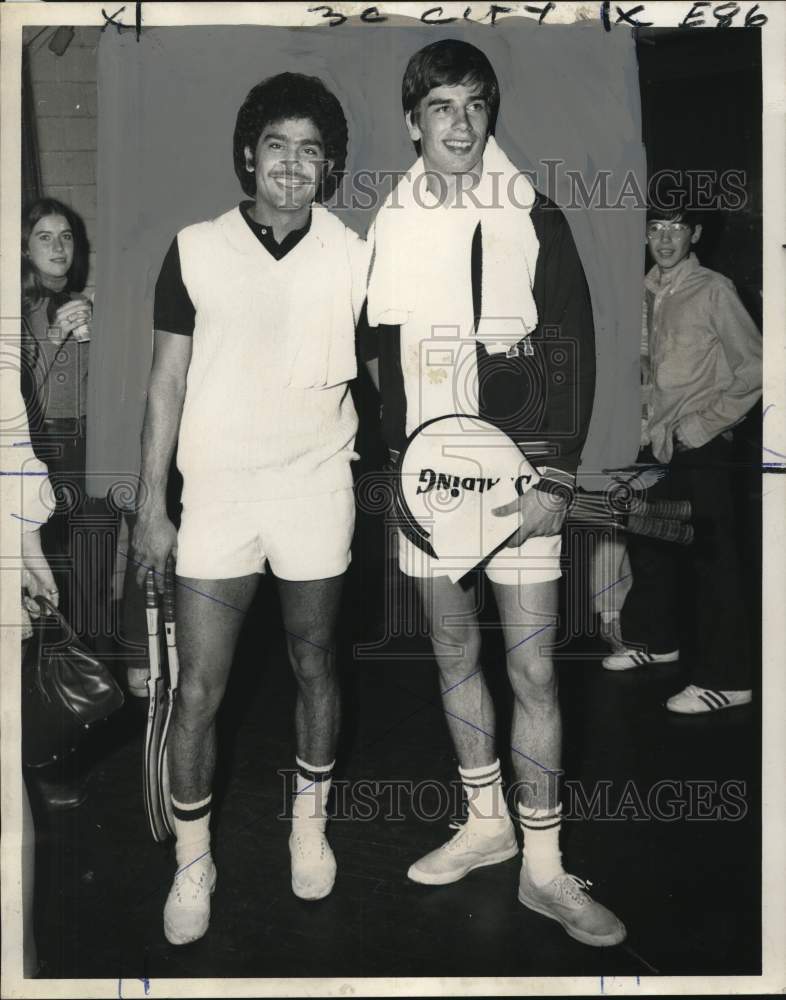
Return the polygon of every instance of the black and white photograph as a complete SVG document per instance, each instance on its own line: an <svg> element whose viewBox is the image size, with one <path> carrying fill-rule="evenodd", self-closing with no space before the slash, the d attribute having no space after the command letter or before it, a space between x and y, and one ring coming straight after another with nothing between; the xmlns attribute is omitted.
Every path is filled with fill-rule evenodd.
<svg viewBox="0 0 786 1000"><path fill-rule="evenodd" d="M0 606L2 610L2 997L776 994L786 989L784 571L786 176L785 3L536 3L10 3L2 6L2 233Z"/></svg>

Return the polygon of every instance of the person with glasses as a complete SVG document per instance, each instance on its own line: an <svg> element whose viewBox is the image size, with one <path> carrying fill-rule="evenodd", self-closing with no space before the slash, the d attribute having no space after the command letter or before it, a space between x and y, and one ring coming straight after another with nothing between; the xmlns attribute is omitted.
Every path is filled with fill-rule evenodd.
<svg viewBox="0 0 786 1000"><path fill-rule="evenodd" d="M616 671L680 659L680 634L691 654L688 685L666 701L668 711L683 714L704 714L751 702L749 634L736 545L737 534L732 491L732 428L740 423L762 394L762 346L760 334L728 277L702 266L693 251L703 232L696 214L685 208L665 209L652 205L647 214L646 244L653 263L644 280L649 395L648 444L638 460L668 465L668 474L649 491L650 498L688 499L692 502L697 541L680 554L669 544L632 536L628 540L633 584L622 611L622 635L625 648L603 659L604 668ZM685 205L684 192L674 192L674 204Z"/></svg>

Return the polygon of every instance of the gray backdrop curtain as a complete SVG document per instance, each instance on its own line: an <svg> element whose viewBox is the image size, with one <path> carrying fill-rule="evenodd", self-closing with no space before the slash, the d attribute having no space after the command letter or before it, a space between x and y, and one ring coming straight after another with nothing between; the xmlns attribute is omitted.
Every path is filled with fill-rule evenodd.
<svg viewBox="0 0 786 1000"><path fill-rule="evenodd" d="M351 132L347 170L406 170L415 157L403 124L400 101L401 78L408 58L417 49L442 37L462 37L485 50L499 77L503 96L496 137L518 168L537 173L536 185L564 208L570 199L567 170L579 171L589 189L598 171L608 171L610 192L619 192L631 175L644 190L645 166L634 38L627 29L605 32L596 22L550 27L518 17L490 27L463 22L444 28L350 22L338 28L198 27L145 29L138 44L133 32L105 32L100 40L98 68L99 120L97 280L95 332L91 350L88 438L89 492L101 496L112 482L132 483L139 467L141 427L152 346L152 299L155 280L168 244L180 227L224 212L243 197L233 171L231 142L236 113L249 89L261 79L284 70L318 75L342 102ZM598 367L595 405L583 463L584 470L618 467L634 460L638 447L640 419L638 371L645 213L629 207L566 210L588 277L596 322ZM364 235L374 210L347 207L338 214ZM548 159L561 163L550 170L557 184L549 183ZM130 492L121 490L117 499L130 500Z"/></svg>

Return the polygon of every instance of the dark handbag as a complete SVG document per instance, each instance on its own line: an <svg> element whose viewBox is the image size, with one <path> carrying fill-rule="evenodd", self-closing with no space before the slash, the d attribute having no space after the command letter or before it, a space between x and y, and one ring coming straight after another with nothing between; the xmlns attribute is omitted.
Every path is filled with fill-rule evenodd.
<svg viewBox="0 0 786 1000"><path fill-rule="evenodd" d="M34 634L28 645L22 665L22 730L23 740L22 759L26 765L36 767L48 764L73 750L92 725L107 718L124 704L123 693L107 667L94 657L77 637L67 620L48 600L40 596L35 598L42 613L33 623Z"/></svg>

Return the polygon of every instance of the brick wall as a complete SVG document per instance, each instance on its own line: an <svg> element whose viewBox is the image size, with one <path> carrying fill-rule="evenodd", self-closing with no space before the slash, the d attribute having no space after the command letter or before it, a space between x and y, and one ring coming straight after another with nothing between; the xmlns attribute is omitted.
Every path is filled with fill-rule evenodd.
<svg viewBox="0 0 786 1000"><path fill-rule="evenodd" d="M97 86L97 49L101 29L92 27L76 27L74 37L63 56L56 56L47 46L52 33L49 29L34 41L29 51L32 89L36 112L36 124L44 195L56 198L71 206L84 220L90 243L90 268L87 291L94 292L96 219Z"/></svg>

